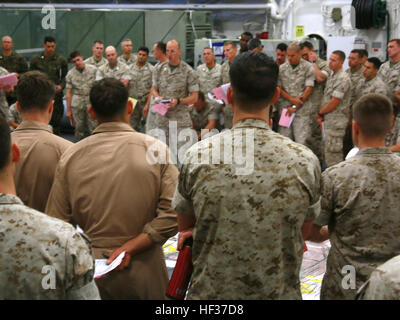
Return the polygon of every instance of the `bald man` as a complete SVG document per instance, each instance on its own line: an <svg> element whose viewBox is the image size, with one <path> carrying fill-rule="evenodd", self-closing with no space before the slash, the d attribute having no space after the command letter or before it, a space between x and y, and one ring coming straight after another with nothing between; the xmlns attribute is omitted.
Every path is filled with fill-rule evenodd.
<svg viewBox="0 0 400 320"><path fill-rule="evenodd" d="M168 61L160 63L155 67L153 74L153 81L152 94L155 99L171 100L165 103L169 106L166 115L155 113L151 106L150 111L154 117L154 121L152 121L152 126L146 125L146 133L159 139L169 145L173 156L174 163L179 165L183 159L183 155L189 147L197 141L197 137L196 132L192 129L192 121L187 106L196 102L198 98L199 84L197 74L188 64L181 60L180 56L182 52L179 44L176 40L172 40L167 43L167 53Z"/></svg>
<svg viewBox="0 0 400 320"><path fill-rule="evenodd" d="M129 82L131 79L129 68L126 64L118 60L118 54L114 46L108 46L105 51L106 58L108 62L100 67L99 68L96 74L96 81L105 78L114 78L121 81L128 89Z"/></svg>

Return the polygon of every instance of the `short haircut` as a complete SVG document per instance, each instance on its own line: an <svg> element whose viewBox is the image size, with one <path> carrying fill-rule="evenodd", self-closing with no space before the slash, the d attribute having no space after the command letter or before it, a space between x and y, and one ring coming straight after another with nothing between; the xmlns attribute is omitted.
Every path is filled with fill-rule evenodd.
<svg viewBox="0 0 400 320"><path fill-rule="evenodd" d="M378 94L366 94L353 104L353 118L359 126L362 133L367 137L371 138L384 137L389 129L392 119L393 111L392 102L385 96Z"/></svg>
<svg viewBox="0 0 400 320"><path fill-rule="evenodd" d="M308 41L303 41L305 42L300 43L300 48L301 50L305 48L305 47L311 50L315 49L314 48L313 44L312 43Z"/></svg>
<svg viewBox="0 0 400 320"><path fill-rule="evenodd" d="M276 50L280 49L278 50L282 51L287 51L287 47L288 47L286 43L279 43L277 46Z"/></svg>
<svg viewBox="0 0 400 320"><path fill-rule="evenodd" d="M336 50L331 53L334 54L338 56L341 61L344 61L346 58L346 56L344 52L340 50Z"/></svg>
<svg viewBox="0 0 400 320"><path fill-rule="evenodd" d="M356 49L358 53L360 58L368 57L368 51L364 49Z"/></svg>
<svg viewBox="0 0 400 320"><path fill-rule="evenodd" d="M49 79L47 75L39 71L30 71L21 75L16 88L17 95L17 99L23 112L34 110L42 111L46 110L50 102L55 96L55 84Z"/></svg>
<svg viewBox="0 0 400 320"><path fill-rule="evenodd" d="M240 35L243 36L247 36L251 37L252 40L253 38L253 34L249 32L245 31L247 32L244 32Z"/></svg>
<svg viewBox="0 0 400 320"><path fill-rule="evenodd" d="M166 43L165 43L161 41L157 42L156 43L156 47L164 53L162 54L166 54Z"/></svg>
<svg viewBox="0 0 400 320"><path fill-rule="evenodd" d="M10 132L10 128L5 118L1 115L0 116L0 171L2 171L7 165L10 158L11 140Z"/></svg>
<svg viewBox="0 0 400 320"><path fill-rule="evenodd" d="M123 42L129 41L133 43L132 40L127 38L128 39L125 39L121 41L121 46Z"/></svg>
<svg viewBox="0 0 400 320"><path fill-rule="evenodd" d="M234 92L234 95L241 109L252 110L261 109L260 104L265 108L270 103L276 91L278 78L279 68L273 59L262 52L248 51L237 56L231 66L229 73L231 81L231 85Z"/></svg>
<svg viewBox="0 0 400 320"><path fill-rule="evenodd" d="M301 51L301 48L299 44L295 42L291 42L293 43L290 43L287 49L287 51L291 50L295 50L297 52Z"/></svg>
<svg viewBox="0 0 400 320"><path fill-rule="evenodd" d="M204 47L206 48L203 48L203 53L205 49L206 50L207 48L207 50L211 50L212 52L213 53L214 53L212 48L208 47Z"/></svg>
<svg viewBox="0 0 400 320"><path fill-rule="evenodd" d="M205 100L205 96L203 92L201 91L199 91L198 94L198 100L206 101Z"/></svg>
<svg viewBox="0 0 400 320"><path fill-rule="evenodd" d="M363 51L362 53L360 49L354 49L349 53L354 53L358 54L359 59L360 58L363 58L364 56Z"/></svg>
<svg viewBox="0 0 400 320"><path fill-rule="evenodd" d="M248 43L248 49L251 50L258 48L261 48L262 46L261 40L257 38L255 38L251 39Z"/></svg>
<svg viewBox="0 0 400 320"><path fill-rule="evenodd" d="M115 117L123 114L125 110L128 98L128 92L125 86L119 80L112 78L105 78L95 83L90 92L90 101L94 111L96 115L99 119L104 120L111 119Z"/></svg>
<svg viewBox="0 0 400 320"><path fill-rule="evenodd" d="M96 40L93 42L93 46L97 43L99 43L104 45L104 42L100 40Z"/></svg>
<svg viewBox="0 0 400 320"><path fill-rule="evenodd" d="M396 38L394 39L390 39L392 40L388 41L388 43L392 42L396 42L399 46L400 44L400 39Z"/></svg>
<svg viewBox="0 0 400 320"><path fill-rule="evenodd" d="M139 47L137 51L140 52L138 51L143 51L147 53L148 56L149 52L149 49L147 47L143 46Z"/></svg>
<svg viewBox="0 0 400 320"><path fill-rule="evenodd" d="M231 45L233 49L237 49L237 44L235 42L231 41L228 41L224 42L224 47L230 45Z"/></svg>
<svg viewBox="0 0 400 320"><path fill-rule="evenodd" d="M373 64L375 69L379 69L382 63L379 58L375 57L370 57L372 58L368 58L367 61Z"/></svg>
<svg viewBox="0 0 400 320"><path fill-rule="evenodd" d="M46 36L44 39L44 43L49 42L54 42L55 44L56 41L54 37L50 36Z"/></svg>
<svg viewBox="0 0 400 320"><path fill-rule="evenodd" d="M70 61L73 61L71 60L79 56L82 56L79 51L72 51L74 52L70 53Z"/></svg>

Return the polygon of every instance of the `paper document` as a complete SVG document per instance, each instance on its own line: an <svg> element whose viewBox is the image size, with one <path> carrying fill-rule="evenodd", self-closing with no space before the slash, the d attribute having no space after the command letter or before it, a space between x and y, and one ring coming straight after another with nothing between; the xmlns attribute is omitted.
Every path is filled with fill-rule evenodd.
<svg viewBox="0 0 400 320"><path fill-rule="evenodd" d="M113 261L108 266L105 262L109 259L96 259L95 262L95 269L94 278L97 279L101 277L109 272L113 270L119 265L120 265L125 255L125 251L124 251Z"/></svg>
<svg viewBox="0 0 400 320"><path fill-rule="evenodd" d="M287 108L285 108L282 110L281 117L279 123L279 125L285 127L289 128L295 116L295 112L294 111L290 117L287 113Z"/></svg>
<svg viewBox="0 0 400 320"><path fill-rule="evenodd" d="M135 108L135 107L138 101L135 99L131 97L129 97L128 100L132 102L133 108L134 110Z"/></svg>
<svg viewBox="0 0 400 320"><path fill-rule="evenodd" d="M0 88L2 88L8 86L12 87L17 85L18 81L18 79L16 73L12 73L4 76L0 76Z"/></svg>
<svg viewBox="0 0 400 320"><path fill-rule="evenodd" d="M208 94L209 99L218 103L219 104L224 104L224 101L222 100L216 99L212 93L210 91Z"/></svg>
<svg viewBox="0 0 400 320"><path fill-rule="evenodd" d="M218 99L224 101L225 104L229 104L227 96L227 90L230 86L230 83L228 83L216 88L215 87L212 91L212 92L215 96Z"/></svg>
<svg viewBox="0 0 400 320"><path fill-rule="evenodd" d="M153 110L158 113L164 116L167 112L169 108L169 106L165 104L159 103L160 104L153 105L152 110Z"/></svg>

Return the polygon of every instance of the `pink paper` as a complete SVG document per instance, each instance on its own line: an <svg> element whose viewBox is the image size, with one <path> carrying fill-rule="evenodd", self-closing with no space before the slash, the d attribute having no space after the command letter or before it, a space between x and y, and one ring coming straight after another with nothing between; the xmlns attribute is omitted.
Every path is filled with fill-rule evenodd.
<svg viewBox="0 0 400 320"><path fill-rule="evenodd" d="M281 117L279 123L279 125L285 127L289 128L295 116L295 112L293 112L291 116L288 116L287 113L287 108L284 108L282 111Z"/></svg>
<svg viewBox="0 0 400 320"><path fill-rule="evenodd" d="M158 113L164 116L167 112L169 108L169 106L165 104L155 104L157 105L153 105L152 110L153 110Z"/></svg>
<svg viewBox="0 0 400 320"><path fill-rule="evenodd" d="M11 86L12 87L16 86L18 82L18 79L16 73L11 73L0 77L0 87L2 88L7 86Z"/></svg>
<svg viewBox="0 0 400 320"><path fill-rule="evenodd" d="M213 89L212 91L218 100L223 100L225 104L230 104L228 103L227 94L227 87L229 86L223 85L225 86L218 87Z"/></svg>

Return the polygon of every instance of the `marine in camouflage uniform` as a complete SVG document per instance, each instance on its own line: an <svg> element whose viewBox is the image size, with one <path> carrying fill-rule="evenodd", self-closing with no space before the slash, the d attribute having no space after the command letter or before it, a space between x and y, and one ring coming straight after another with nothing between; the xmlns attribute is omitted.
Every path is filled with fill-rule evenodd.
<svg viewBox="0 0 400 320"><path fill-rule="evenodd" d="M170 147L173 157L177 157L177 163L179 164L180 155L183 155L185 150L181 150L181 147L189 148L191 144L197 142L197 138L189 143L187 140L178 138L182 130L188 133L187 129L192 129L192 122L187 105L179 104L172 108L163 116L150 108L149 114L151 111L153 119L152 124L156 127L151 127L148 122L146 128L146 133L156 138L160 138L157 133L161 129L165 136L165 143ZM181 60L178 66L172 68L168 61L158 64L155 68L153 74L153 88L157 88L159 95L164 99L180 99L185 98L194 92L199 92L198 78L196 72L185 62ZM177 126L176 137L174 131L170 132L170 125ZM186 139L190 138L186 135Z"/></svg>
<svg viewBox="0 0 400 320"><path fill-rule="evenodd" d="M400 254L376 268L371 274L369 279L360 290L357 295L357 299L370 300L400 300Z"/></svg>
<svg viewBox="0 0 400 320"><path fill-rule="evenodd" d="M323 174L321 206L321 213L314 223L320 226L328 225L330 237L331 247L327 262L327 269L322 284L321 299L354 299L357 291L368 278L375 268L395 255L400 254L400 239L397 234L400 227L399 203L400 177L400 163L397 156L385 147L368 148L360 149L356 156L327 169ZM345 289L342 285L344 277L350 273L342 271L345 266L351 266L355 267L356 283L356 289Z"/></svg>
<svg viewBox="0 0 400 320"><path fill-rule="evenodd" d="M356 100L357 92L356 90L359 83L363 78L364 80L363 72L364 68L362 65L357 71L353 71L351 70L353 69L349 68L345 71L350 78L352 87L351 93L351 97L350 104L351 106Z"/></svg>
<svg viewBox="0 0 400 320"><path fill-rule="evenodd" d="M131 54L129 58L127 60L123 55L119 56L118 56L117 60L122 63L127 64L125 65L131 66L135 64L136 64L137 60L137 56L135 54Z"/></svg>
<svg viewBox="0 0 400 320"><path fill-rule="evenodd" d="M129 84L129 96L137 100L138 101L131 116L130 120L130 124L132 128L141 133L141 122L143 109L146 104L148 96L150 92L152 85L152 76L154 68L150 63L146 62L143 66L139 66L136 62L130 66L131 80Z"/></svg>
<svg viewBox="0 0 400 320"><path fill-rule="evenodd" d="M319 208L320 168L318 160L311 150L271 130L265 121L256 119L245 119L235 124L232 129L213 136L192 146L187 153L179 178L179 183L172 203L173 207L179 214L196 216L196 223L193 233L193 245L192 258L194 269L187 299L233 299L301 299L299 275L303 254L303 240L301 230L303 223L314 219ZM248 166L232 157L236 153L250 155ZM219 149L220 159L216 164L215 157ZM224 160L224 155L232 154Z"/></svg>
<svg viewBox="0 0 400 320"><path fill-rule="evenodd" d="M97 68L98 68L108 63L106 59L103 57L102 56L101 60L96 60L93 56L89 58L88 58L85 60L84 61L85 64L87 64L95 66Z"/></svg>
<svg viewBox="0 0 400 320"><path fill-rule="evenodd" d="M374 93L379 94L386 96L388 96L388 89L386 85L380 77L377 76L372 79L368 80L364 78L360 80L357 87L355 91L356 92L355 101L356 101L366 94Z"/></svg>
<svg viewBox="0 0 400 320"><path fill-rule="evenodd" d="M313 91L309 99L311 101L312 107L311 132L311 136L307 140L306 144L314 153L318 158L320 162L321 168L324 162L324 155L322 135L321 129L318 123L315 118L315 114L319 112L319 110L323 97L325 85L327 80L321 83L315 80L314 84ZM322 73L324 73L328 79L330 72L329 66L327 61L317 57L314 63Z"/></svg>
<svg viewBox="0 0 400 320"><path fill-rule="evenodd" d="M325 133L324 150L324 154L326 165L329 167L344 160L343 153L343 139L349 119L350 111L351 87L351 81L349 77L343 69L341 69L335 73L332 73L328 79L325 87L324 94L321 105L322 109L329 103L332 98L342 99L341 100L337 107L333 111L324 114L324 129Z"/></svg>
<svg viewBox="0 0 400 320"><path fill-rule="evenodd" d="M125 64L118 61L118 62L114 68L111 67L109 63L107 63L99 67L96 74L96 81L100 80L104 78L114 78L118 80L122 79L131 80L130 70L128 66Z"/></svg>
<svg viewBox="0 0 400 320"><path fill-rule="evenodd" d="M295 66L291 65L288 61L283 64L279 67L279 72L278 85L288 94L293 98L300 97L305 91L307 87L314 87L315 73L311 63L301 58L299 64ZM315 114L311 100L308 98L300 108L296 109L295 116L289 128L279 126L279 133L297 142L309 147L308 142L312 134L311 127L311 122ZM290 101L283 99L282 106L284 108L293 107Z"/></svg>
<svg viewBox="0 0 400 320"><path fill-rule="evenodd" d="M205 128L210 120L217 120L219 119L218 114L214 108L206 101L205 100L205 104L203 108L199 111L197 111L195 106L194 105L189 107L189 110L191 118L193 123L193 127L199 135L201 132L201 130Z"/></svg>
<svg viewBox="0 0 400 320"><path fill-rule="evenodd" d="M0 299L18 300L23 299L47 299L54 300L69 299L73 300L80 299L100 299L99 292L93 278L95 265L91 250L90 242L85 235L79 233L69 224L58 219L52 218L40 212L25 206L17 196L9 194L0 194L0 230L7 230L0 233L0 264ZM54 284L52 284L52 277L54 273Z"/></svg>
<svg viewBox="0 0 400 320"><path fill-rule="evenodd" d="M383 63L380 68L378 74L387 86L389 91L389 98L394 102L395 100L394 96L394 92L400 93L400 62L394 63L388 61ZM394 106L395 118L395 122L390 132L386 137L386 146L391 146L396 144L397 138L400 134L400 114L399 109Z"/></svg>
<svg viewBox="0 0 400 320"><path fill-rule="evenodd" d="M66 59L60 55L56 53L52 56L46 56L43 52L38 55L32 58L30 62L30 70L37 70L45 73L54 84L62 87L62 91L65 87L66 83L65 78L67 74L68 70L68 65ZM54 133L58 135L60 134L61 119L64 113L63 96L63 91L59 92L61 93L56 93L54 99L54 107L52 117L50 123L52 125Z"/></svg>
<svg viewBox="0 0 400 320"><path fill-rule="evenodd" d="M80 70L75 67L69 71L66 77L66 88L71 90L72 97L71 102L71 109L73 118L75 122L75 139L78 141L90 135L97 126L97 121L93 120L88 113L88 109L90 105L90 100L89 98L90 90L94 84L96 79L97 68L94 66L89 64L85 64L84 69Z"/></svg>
<svg viewBox="0 0 400 320"><path fill-rule="evenodd" d="M233 122L233 112L232 105L228 104L224 106L223 115L224 113L224 128L228 129L232 128ZM227 60L221 65L222 84L230 83L229 71L230 69L231 61Z"/></svg>
<svg viewBox="0 0 400 320"><path fill-rule="evenodd" d="M212 93L212 89L219 87L223 84L221 70L222 68L220 64L215 63L214 67L208 68L206 64L201 64L203 65L198 66L196 71L199 77L199 81L200 91L204 93L207 104L212 108L213 108L218 117L217 120L219 119L219 115L221 111L221 105L214 101L211 101L208 96L208 93Z"/></svg>
<svg viewBox="0 0 400 320"><path fill-rule="evenodd" d="M0 89L0 114L4 116L3 117L7 118L9 107L7 102L5 89ZM0 76L4 76L8 74L10 73L5 69L1 67L0 68Z"/></svg>

